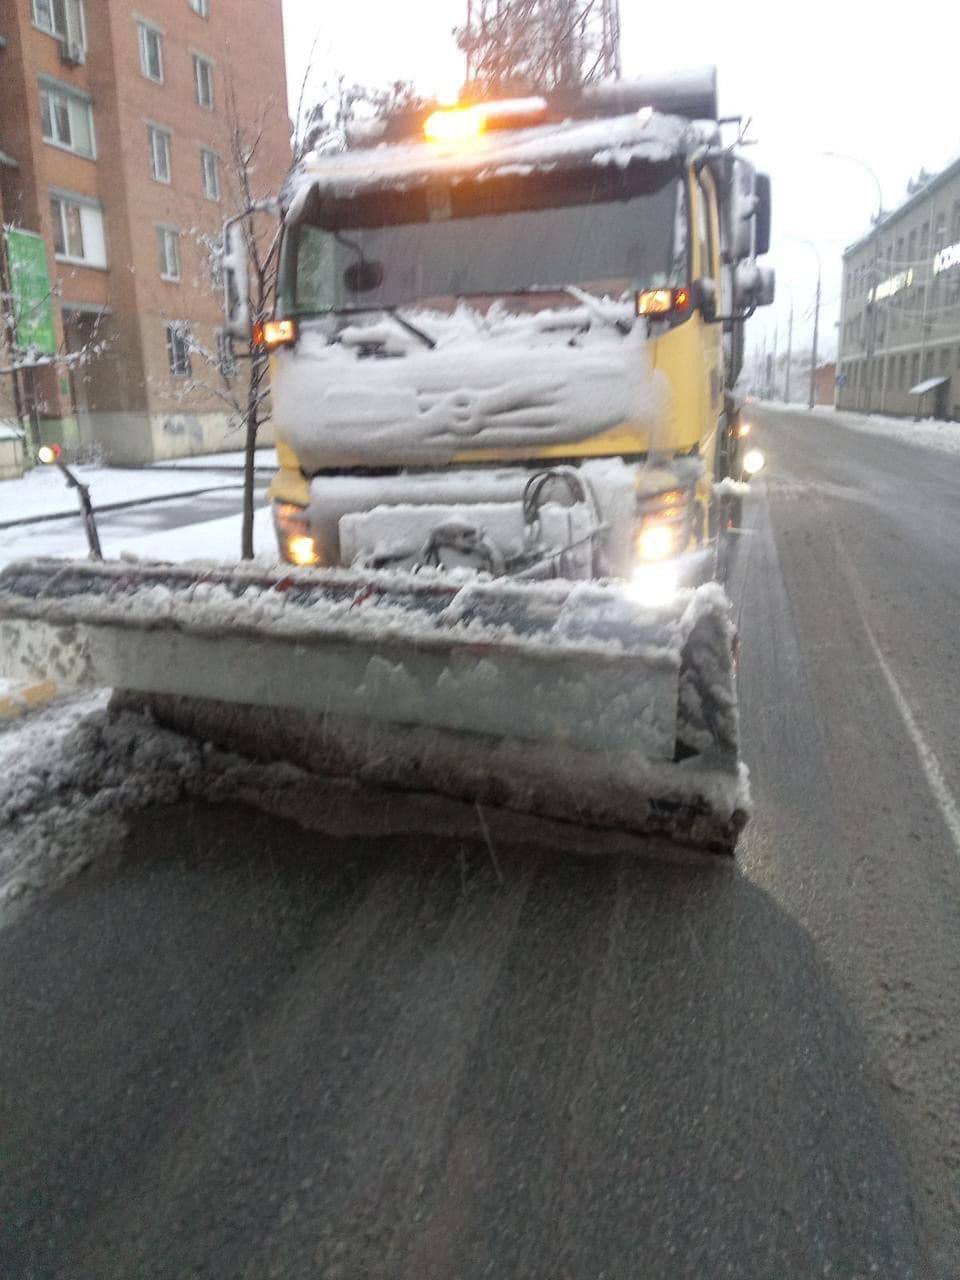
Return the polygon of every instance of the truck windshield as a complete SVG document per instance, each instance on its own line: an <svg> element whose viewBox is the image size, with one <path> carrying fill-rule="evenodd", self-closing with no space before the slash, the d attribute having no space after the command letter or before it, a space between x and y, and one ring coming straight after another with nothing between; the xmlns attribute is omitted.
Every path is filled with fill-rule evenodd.
<svg viewBox="0 0 960 1280"><path fill-rule="evenodd" d="M658 189L624 198L458 216L443 216L370 227L340 223L335 230L315 225L296 226L286 237L281 286L285 314L305 315L344 310L417 305L447 309L461 299L561 292L567 285L614 298L640 288L687 283L687 223L683 181L673 178Z"/></svg>

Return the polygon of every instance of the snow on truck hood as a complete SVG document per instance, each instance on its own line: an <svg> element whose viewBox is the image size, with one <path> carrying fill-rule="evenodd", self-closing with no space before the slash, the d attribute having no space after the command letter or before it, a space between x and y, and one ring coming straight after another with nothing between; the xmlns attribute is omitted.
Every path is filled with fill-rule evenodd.
<svg viewBox="0 0 960 1280"><path fill-rule="evenodd" d="M709 131L680 117L642 111L620 116L570 120L513 130L492 130L467 144L415 142L346 150L334 155L309 153L292 172L281 195L288 223L300 220L314 190L320 196L351 197L367 191L411 189L431 180L478 181L520 173L529 173L588 163L626 165L635 160L660 163L684 156L707 141L715 126Z"/></svg>
<svg viewBox="0 0 960 1280"><path fill-rule="evenodd" d="M319 329L303 328L296 349L280 351L272 390L276 421L306 471L350 463L446 464L461 452L574 444L628 421L654 426L663 419L667 396L665 379L653 369L640 325L624 335L614 325L630 311L598 300L595 306L517 316L493 307L486 317L464 308L453 315L400 309L438 344L431 351L389 316L363 319L343 330L334 344Z"/></svg>

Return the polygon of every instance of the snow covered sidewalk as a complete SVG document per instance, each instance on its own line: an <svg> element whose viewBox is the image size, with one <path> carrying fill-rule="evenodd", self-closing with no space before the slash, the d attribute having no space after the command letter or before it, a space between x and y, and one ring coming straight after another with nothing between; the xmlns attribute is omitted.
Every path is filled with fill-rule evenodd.
<svg viewBox="0 0 960 1280"><path fill-rule="evenodd" d="M220 471L191 469L188 475L145 468L119 468L79 465L72 468L79 481L88 486L94 510L125 503L174 497L204 489L233 487L240 483L240 476L226 475ZM0 527L22 520L78 515L79 507L76 495L56 466L38 466L19 479L0 481Z"/></svg>
<svg viewBox="0 0 960 1280"><path fill-rule="evenodd" d="M850 430L884 437L949 454L960 455L960 423L929 418L917 422L910 418L898 418L875 414L863 414L838 409L833 406L818 405L812 412L835 425ZM762 405L778 411L807 415L811 412L806 406L773 401L761 401Z"/></svg>
<svg viewBox="0 0 960 1280"><path fill-rule="evenodd" d="M151 470L184 471L202 470L206 468L217 470L233 470L242 472L245 458L244 450L199 455L167 460L150 464ZM279 467L276 449L272 447L257 448L255 459L255 471L275 472Z"/></svg>

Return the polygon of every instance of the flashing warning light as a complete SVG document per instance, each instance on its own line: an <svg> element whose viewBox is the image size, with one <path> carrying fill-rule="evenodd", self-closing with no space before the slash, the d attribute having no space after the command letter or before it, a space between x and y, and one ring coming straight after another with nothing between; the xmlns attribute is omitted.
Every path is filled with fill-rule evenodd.
<svg viewBox="0 0 960 1280"><path fill-rule="evenodd" d="M254 326L254 340L256 344L270 351L282 346L294 343L298 335L297 321L290 319L281 319L265 321Z"/></svg>
<svg viewBox="0 0 960 1280"><path fill-rule="evenodd" d="M464 142L480 136L486 128L487 113L479 106L435 110L428 116L424 124L424 134L427 140L433 142Z"/></svg>
<svg viewBox="0 0 960 1280"><path fill-rule="evenodd" d="M664 317L673 314L681 314L689 310L691 303L690 290L685 287L671 288L661 287L641 291L636 294L636 311L639 316L656 317Z"/></svg>
<svg viewBox="0 0 960 1280"><path fill-rule="evenodd" d="M49 465L56 463L62 455L62 447L57 443L50 445L45 445L40 447L37 455L40 462L44 464Z"/></svg>
<svg viewBox="0 0 960 1280"><path fill-rule="evenodd" d="M463 106L438 109L429 115L424 124L424 136L430 142L463 143L477 138L489 129L500 130L525 127L545 122L549 116L549 104L543 97L527 97L486 102Z"/></svg>

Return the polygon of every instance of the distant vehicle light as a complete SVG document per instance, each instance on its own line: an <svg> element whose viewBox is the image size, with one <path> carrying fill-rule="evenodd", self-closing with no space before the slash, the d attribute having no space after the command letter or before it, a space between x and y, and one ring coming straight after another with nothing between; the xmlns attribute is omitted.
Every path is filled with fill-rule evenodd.
<svg viewBox="0 0 960 1280"><path fill-rule="evenodd" d="M480 106L436 110L428 116L424 124L424 134L427 140L433 142L462 142L478 137L483 133L486 127L486 114Z"/></svg>
<svg viewBox="0 0 960 1280"><path fill-rule="evenodd" d="M62 454L62 447L58 444L40 446L37 456L40 462L46 465L54 464L58 461Z"/></svg>
<svg viewBox="0 0 960 1280"><path fill-rule="evenodd" d="M739 424L737 431L737 436L740 438L744 438L750 435L751 431L751 425L745 422Z"/></svg>
<svg viewBox="0 0 960 1280"><path fill-rule="evenodd" d="M279 320L270 320L254 326L254 342L269 351L274 350L282 346L294 344L298 336L298 328L296 320L290 319Z"/></svg>
<svg viewBox="0 0 960 1280"><path fill-rule="evenodd" d="M743 459L743 469L745 473L751 476L760 472L764 467L766 460L762 451L755 448L747 451Z"/></svg>

